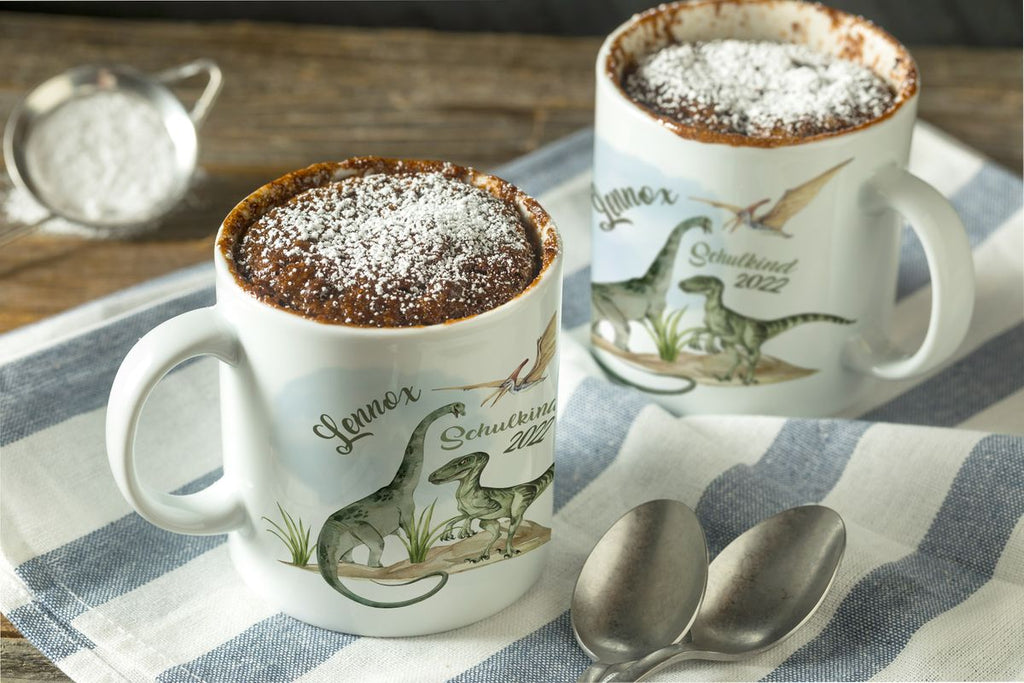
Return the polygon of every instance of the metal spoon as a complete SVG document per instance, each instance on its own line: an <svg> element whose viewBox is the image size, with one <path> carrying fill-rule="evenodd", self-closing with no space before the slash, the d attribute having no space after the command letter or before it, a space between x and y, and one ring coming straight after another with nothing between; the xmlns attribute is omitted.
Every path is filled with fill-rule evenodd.
<svg viewBox="0 0 1024 683"><path fill-rule="evenodd" d="M722 551L711 564L706 595L686 642L663 647L635 662L622 664L606 671L605 681L637 681L673 663L693 659L732 661L747 658L775 646L803 625L820 605L834 579L845 548L845 527L839 514L824 506L808 505L787 510L763 521L737 538Z"/></svg>
<svg viewBox="0 0 1024 683"><path fill-rule="evenodd" d="M704 595L708 572L707 550L703 532L695 513L680 501L654 500L633 508L617 521L598 542L582 568L572 597L571 616L574 635L582 648L596 662L581 675L580 681L596 681L611 664L633 661L655 650L679 641L691 626Z"/></svg>

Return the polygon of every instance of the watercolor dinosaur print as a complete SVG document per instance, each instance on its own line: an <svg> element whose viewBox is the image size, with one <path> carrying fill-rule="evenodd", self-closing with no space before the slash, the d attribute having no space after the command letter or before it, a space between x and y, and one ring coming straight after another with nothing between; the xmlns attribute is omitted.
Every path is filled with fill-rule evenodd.
<svg viewBox="0 0 1024 683"><path fill-rule="evenodd" d="M698 228L705 233L711 233L711 220L703 216L696 216L683 221L674 227L665 243L642 276L618 282L594 282L591 289L592 316L591 325L593 335L597 337L597 328L602 321L610 322L613 330L613 345L623 351L628 350L631 321L660 320L666 308L666 296L671 283L672 272L683 236L691 229Z"/></svg>
<svg viewBox="0 0 1024 683"><path fill-rule="evenodd" d="M429 430L438 421L466 416L466 406L458 401L436 408L423 417L412 432L396 472L388 484L330 514L323 523L315 544L311 545L306 525L279 507L284 526L268 518L269 532L285 545L291 560L282 562L306 570L317 571L331 588L350 600L372 608L398 608L425 601L446 586L449 575L512 558L540 547L550 539L550 528L524 518L528 509L553 481L553 465L532 480L503 487L481 486L480 475L490 458L484 451L456 457L429 475L429 482L438 486L458 481L453 497L458 514L431 525L437 499L424 510L417 510L413 497L421 483L425 443ZM495 389L482 403L495 405L504 395L525 392L548 378L547 371L557 352L557 314L553 314L536 344L537 350L532 367L523 377L519 376L530 358L526 358L506 379L443 389L467 391L486 387ZM412 598L393 601L376 600L359 594L343 582L341 577L367 579L386 585L408 585L430 578L438 579L428 590ZM396 537L407 550L409 559L383 565L387 538ZM500 556L492 557L492 549L504 535ZM356 552L365 547L366 563L356 562ZM316 564L308 563L315 550ZM437 541L456 541L438 546Z"/></svg>
<svg viewBox="0 0 1024 683"><path fill-rule="evenodd" d="M780 199L769 209L760 215L756 214L757 209L770 202L771 198L765 198L745 207L698 197L690 197L690 199L728 210L735 216L724 225L725 229L733 231L741 225L763 233L789 238L793 236L783 231L785 224L811 202L832 177L853 160L851 157L797 187L786 190Z"/></svg>
<svg viewBox="0 0 1024 683"><path fill-rule="evenodd" d="M679 288L685 292L705 296L704 326L692 331L691 346L698 347L702 342L705 349L719 347L723 352L730 351L734 357L730 368L717 378L724 382L731 381L741 363L747 364L741 380L744 385L758 383L755 374L761 355L761 347L764 342L802 324L817 322L826 322L845 325L852 324L854 320L823 313L803 313L770 320L763 320L741 314L723 304L724 283L716 277L698 275L679 282Z"/></svg>
<svg viewBox="0 0 1024 683"><path fill-rule="evenodd" d="M624 377L595 352L595 358L610 375L651 393L674 394L689 392L698 385L748 385L794 380L817 372L761 353L763 343L801 324L820 322L847 325L856 321L825 313L803 313L766 321L742 314L722 303L726 285L718 278L699 274L678 284L683 292L705 296L703 325L686 328L682 324L687 307L667 312L669 281L675 267L680 241L687 228L699 225L709 234L711 220L700 215L677 225L652 264L642 276L618 282L592 284L591 340L596 349L624 361L631 367L685 382L678 388L642 386ZM693 196L689 199L730 211L734 215L722 227L730 233L743 226L759 233L788 238L793 236L784 230L792 218L805 209L826 185L854 159L850 157L801 184L786 190L774 205L759 211L772 200L768 197L746 206ZM657 353L630 350L631 323L639 323L648 333ZM776 293L790 278L772 277L770 284L777 289L756 288ZM598 332L601 323L610 324L612 333L610 340ZM750 281L740 278L735 286L751 289ZM764 278L758 277L757 282L764 285ZM688 348L702 353L687 353Z"/></svg>
<svg viewBox="0 0 1024 683"><path fill-rule="evenodd" d="M490 460L486 452L476 452L464 456L456 457L430 474L428 480L437 485L455 481L459 482L455 495L460 514L447 522L441 535L441 541L474 536L471 526L473 521L477 521L481 531L485 531L490 535L487 544L480 555L465 560L472 563L488 560L492 549L502 534L500 519L508 520L503 556L507 560L522 551L514 546L514 537L523 521L526 510L546 490L553 480L555 468L553 464L538 477L530 481L507 487L490 487L480 485L480 475ZM461 528L455 532L455 526L460 524Z"/></svg>
<svg viewBox="0 0 1024 683"><path fill-rule="evenodd" d="M413 495L418 484L423 462L425 437L430 426L444 415L462 416L466 414L465 405L456 402L437 408L421 420L411 436L398 469L390 483L365 497L343 507L328 517L321 529L317 544L317 562L319 570L325 581L341 594L363 605L380 608L401 607L419 602L438 592L449 579L446 572L432 572L416 578L411 583L433 576L439 577L439 582L423 595L408 600L392 602L379 602L359 596L342 583L338 576L338 560L351 562L354 549L365 544L369 551L368 567L381 568L381 557L384 549L385 537L398 534L400 529L409 535L415 507Z"/></svg>
<svg viewBox="0 0 1024 683"><path fill-rule="evenodd" d="M520 373L529 361L529 357L525 358L512 372L508 377L481 383L467 385L438 388L434 391L448 391L455 390L468 391L483 388L494 388L493 392L482 401L481 407L491 400L491 407L495 406L505 395L510 393L515 394L525 392L547 379L546 371L555 356L557 340L557 329L556 322L557 316L553 314L542 335L536 341L536 354L533 365L524 377L519 377Z"/></svg>

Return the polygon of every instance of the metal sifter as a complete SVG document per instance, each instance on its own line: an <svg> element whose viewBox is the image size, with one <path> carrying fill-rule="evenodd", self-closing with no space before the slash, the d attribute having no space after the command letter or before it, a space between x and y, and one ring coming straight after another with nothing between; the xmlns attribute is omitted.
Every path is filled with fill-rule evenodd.
<svg viewBox="0 0 1024 683"><path fill-rule="evenodd" d="M164 215L173 208L187 191L197 162L198 150L197 132L222 88L221 69L211 60L199 59L149 76L124 65L86 65L73 68L44 82L31 91L14 109L6 125L3 142L4 159L12 181L46 209L47 214L38 220L14 227L0 234L0 245L31 231L55 215L97 229L116 229L150 222ZM159 117L173 146L173 182L160 199L133 215L94 217L50 200L41 189L47 179L34 176L26 154L30 140L42 121L76 99L109 92L124 93L145 102ZM205 73L208 80L204 90L189 112L169 88L170 84Z"/></svg>

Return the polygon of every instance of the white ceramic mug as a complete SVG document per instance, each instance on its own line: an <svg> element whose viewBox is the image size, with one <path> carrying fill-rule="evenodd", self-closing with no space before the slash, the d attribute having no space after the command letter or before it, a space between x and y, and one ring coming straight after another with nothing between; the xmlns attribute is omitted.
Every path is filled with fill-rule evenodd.
<svg viewBox="0 0 1024 683"><path fill-rule="evenodd" d="M609 371L652 393L672 411L813 415L832 414L857 400L878 379L901 379L925 372L951 356L968 329L974 298L973 263L964 229L952 206L936 190L906 171L918 94L918 76L912 56L895 39L868 21L814 4L788 0L700 1L662 5L627 21L606 39L596 62L596 130L593 198L592 337L595 355ZM620 84L623 70L666 44L726 38L793 42L860 62L876 71L896 91L900 103L884 116L849 130L810 137L766 141L730 134L713 134L666 119L629 99ZM894 306L902 216L911 224L925 249L932 279L932 314L922 345L913 354L894 350L887 337ZM783 197L792 201L784 229L789 238L753 224L770 213Z"/></svg>
<svg viewBox="0 0 1024 683"><path fill-rule="evenodd" d="M431 633L461 626L497 612L520 597L540 575L550 539L562 245L552 221L535 201L498 178L449 165L463 180L513 200L543 249L543 265L535 280L511 301L481 314L432 326L382 329L317 322L261 302L241 288L224 253L236 233L267 209L308 188L355 174L351 161L313 166L268 184L241 202L222 224L215 252L217 305L179 315L149 332L129 353L115 379L108 408L107 441L110 463L121 492L142 516L160 527L184 534L228 533L231 559L248 586L289 615L321 627L362 635L391 636ZM219 358L223 477L203 491L182 497L155 490L138 477L133 443L141 409L153 386L176 364L202 354ZM378 170L440 170L441 163L376 160Z"/></svg>

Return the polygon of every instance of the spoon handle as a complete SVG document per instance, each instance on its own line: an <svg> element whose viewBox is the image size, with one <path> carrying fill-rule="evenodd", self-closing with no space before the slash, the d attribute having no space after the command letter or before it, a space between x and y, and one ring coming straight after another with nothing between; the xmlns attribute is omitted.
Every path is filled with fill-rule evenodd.
<svg viewBox="0 0 1024 683"><path fill-rule="evenodd" d="M600 662L594 662L577 678L577 683L598 683L603 678L611 666Z"/></svg>
<svg viewBox="0 0 1024 683"><path fill-rule="evenodd" d="M611 667L611 673L600 680L604 682L639 681L657 671L673 663L686 660L703 658L706 653L694 649L690 643L682 643L667 646L653 652L638 660Z"/></svg>
<svg viewBox="0 0 1024 683"><path fill-rule="evenodd" d="M35 230L44 223L53 218L53 214L47 213L45 216L30 223L18 225L0 233L0 247L30 233Z"/></svg>

